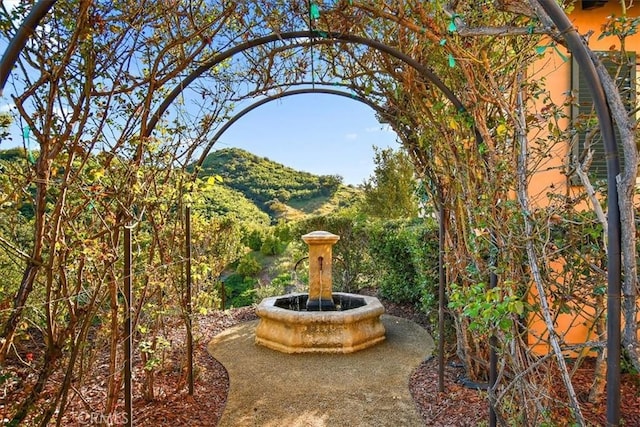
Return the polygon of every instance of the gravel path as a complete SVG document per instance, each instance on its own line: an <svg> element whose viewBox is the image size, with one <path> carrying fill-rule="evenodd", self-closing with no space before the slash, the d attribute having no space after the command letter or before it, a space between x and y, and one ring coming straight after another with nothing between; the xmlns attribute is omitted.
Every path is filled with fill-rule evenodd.
<svg viewBox="0 0 640 427"><path fill-rule="evenodd" d="M215 337L209 345L209 352L228 370L230 382L230 390L219 426L333 426L420 426L424 424L409 391L409 378L418 365L433 352L434 341L423 328L411 321L397 317L385 315L382 319L387 332L385 341L369 349L349 354L283 354L254 344L256 322L247 322L231 328Z"/></svg>

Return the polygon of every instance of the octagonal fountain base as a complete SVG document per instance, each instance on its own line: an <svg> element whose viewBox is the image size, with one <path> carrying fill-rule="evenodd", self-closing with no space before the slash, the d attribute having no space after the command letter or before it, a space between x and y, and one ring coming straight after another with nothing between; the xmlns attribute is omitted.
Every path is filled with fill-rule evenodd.
<svg viewBox="0 0 640 427"><path fill-rule="evenodd" d="M350 353L370 347L385 339L385 329L380 317L385 311L378 298L345 293L332 293L336 311L305 311L308 294L297 293L264 299L255 310L260 319L256 331L256 343L284 353Z"/></svg>

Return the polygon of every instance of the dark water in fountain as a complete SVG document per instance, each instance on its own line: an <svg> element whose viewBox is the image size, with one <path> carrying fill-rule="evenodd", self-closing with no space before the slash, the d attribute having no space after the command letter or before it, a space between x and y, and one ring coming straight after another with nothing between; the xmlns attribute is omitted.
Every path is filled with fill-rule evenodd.
<svg viewBox="0 0 640 427"><path fill-rule="evenodd" d="M308 294L299 294L301 295L296 295L278 298L273 306L289 310L298 311L307 311L306 306L307 306ZM361 307L366 305L364 298L350 295L333 294L333 301L335 305L335 311L345 311Z"/></svg>

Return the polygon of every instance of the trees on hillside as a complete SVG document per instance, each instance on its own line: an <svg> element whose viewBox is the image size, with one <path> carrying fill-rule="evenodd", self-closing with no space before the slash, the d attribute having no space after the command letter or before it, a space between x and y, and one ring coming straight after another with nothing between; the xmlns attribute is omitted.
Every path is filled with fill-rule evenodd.
<svg viewBox="0 0 640 427"><path fill-rule="evenodd" d="M310 173L298 171L237 148L226 148L210 153L202 163L202 173L210 173L219 174L223 179L224 185L239 191L261 208L266 209L276 200L285 203L291 201L306 200L318 197L329 197L335 194L342 184L342 177L335 175L328 175L316 176Z"/></svg>
<svg viewBox="0 0 640 427"><path fill-rule="evenodd" d="M365 195L362 207L364 212L375 217L389 219L417 217L418 213L417 183L414 177L415 169L408 155L402 150L395 151L391 148L383 149L374 147L374 160L375 166L373 175L363 183Z"/></svg>

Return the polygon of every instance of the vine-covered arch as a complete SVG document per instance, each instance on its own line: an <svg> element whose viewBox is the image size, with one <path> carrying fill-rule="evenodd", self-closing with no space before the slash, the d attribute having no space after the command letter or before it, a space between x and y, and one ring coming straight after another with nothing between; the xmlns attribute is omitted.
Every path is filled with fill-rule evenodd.
<svg viewBox="0 0 640 427"><path fill-rule="evenodd" d="M600 123L600 127L607 160L608 179L607 184L607 203L609 208L608 223L608 252L607 345L608 359L607 380L610 385L607 390L607 417L614 425L619 423L620 391L620 375L621 279L621 225L618 201L617 177L620 171L611 113L604 94L604 90L593 64L589 56L587 47L558 4L552 1L540 1L541 6L561 32L570 50L574 53L577 63L586 70L586 76ZM413 68L440 90L459 112L464 113L468 110L453 91L430 69L410 56L379 41L356 35L332 32L311 30L278 33L254 39L240 44L218 55L193 71L174 88L152 115L144 129L143 136L149 137L162 115L187 86L207 71L233 55L254 47L277 41L297 39L307 39L317 44L332 44L343 42L365 45L402 61ZM490 384L494 382L496 378L494 349L492 345ZM474 124L475 141L479 147L482 142L482 137ZM497 282L496 271L491 271L489 283L494 287ZM562 356L559 347L556 351L556 357L560 360ZM553 323L547 320L547 325L552 331ZM494 413L491 418L494 424Z"/></svg>
<svg viewBox="0 0 640 427"><path fill-rule="evenodd" d="M607 158L609 222L608 233L608 320L608 360L612 363L608 370L609 386L608 390L609 406L612 413L608 416L611 423L616 423L616 408L619 404L619 366L620 344L619 336L620 324L620 219L618 203L616 179L620 172L613 133L613 125L610 112L600 83L585 46L580 37L556 2L549 0L538 0L539 4L558 28L581 68L587 72L587 80L594 98ZM334 43L338 40L364 44L385 52L385 45L377 46L375 42L369 42L362 37L312 31L304 31L271 35L251 41L225 52L229 56L258 44L283 39L283 34L288 34L292 37L314 39L314 43ZM155 112L149 122L145 124L143 137L151 135L156 123L182 89L177 86ZM449 100L460 110L464 107L447 87L441 87L436 83L440 80L434 75L435 81L430 78L431 71L418 63L415 68L442 90ZM8 73L18 55L4 55L0 69L4 72ZM21 29L33 30L39 19L35 13L29 23L25 20ZM197 79L199 67L183 82L189 85L188 78ZM53 5L53 1L39 1L38 5ZM17 41L19 37L24 40L30 31L15 36ZM204 64L200 74L212 66ZM413 67L412 60L409 56L407 63ZM46 9L39 9L41 13L46 13ZM213 61L225 59L219 56ZM6 78L1 76L3 86ZM12 44L14 48L21 43ZM37 12L35 6L31 12Z"/></svg>
<svg viewBox="0 0 640 427"><path fill-rule="evenodd" d="M389 55L405 63L413 68L435 85L460 112L466 111L465 106L449 87L445 85L442 81L433 71L410 56L398 50L379 41L357 35L309 30L311 31L295 31L273 34L246 41L217 55L191 72L168 94L151 116L142 133L143 138L150 136L161 117L177 97L192 83L206 72L234 55L255 47L278 41L302 39L307 39L316 44L334 44L342 42L364 45ZM477 141L481 141L480 133L476 132Z"/></svg>

